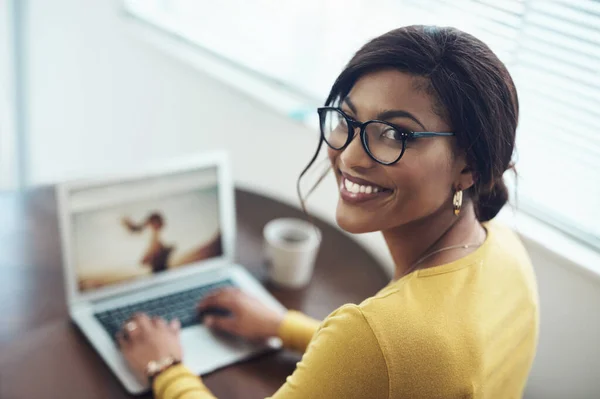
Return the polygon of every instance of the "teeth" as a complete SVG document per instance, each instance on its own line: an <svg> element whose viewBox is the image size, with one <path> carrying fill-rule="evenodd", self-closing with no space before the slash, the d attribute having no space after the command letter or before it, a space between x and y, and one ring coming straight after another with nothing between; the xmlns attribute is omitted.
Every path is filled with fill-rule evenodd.
<svg viewBox="0 0 600 399"><path fill-rule="evenodd" d="M344 178L340 186L340 190L345 188L348 192L356 194L361 193L369 194L373 193L377 193L381 191L381 188L365 185L360 185L352 182Z"/></svg>
<svg viewBox="0 0 600 399"><path fill-rule="evenodd" d="M352 189L352 187L354 183L350 182L348 179L344 179L344 183L347 191L351 191Z"/></svg>

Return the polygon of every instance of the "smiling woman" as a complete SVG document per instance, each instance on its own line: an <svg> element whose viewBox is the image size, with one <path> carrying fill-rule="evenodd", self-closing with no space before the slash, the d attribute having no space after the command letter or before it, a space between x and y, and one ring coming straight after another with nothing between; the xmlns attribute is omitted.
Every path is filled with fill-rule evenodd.
<svg viewBox="0 0 600 399"><path fill-rule="evenodd" d="M353 57L333 85L325 105L319 109L321 135L317 152L301 176L310 168L322 146L326 142L331 167L337 179L340 195L335 216L340 227L351 233L381 231L395 264L395 277L385 288L359 305L348 304L335 311L320 324L294 311L279 315L240 291L230 289L217 292L200 304L200 309L225 308L230 316L208 319L206 325L250 339L263 339L279 335L285 347L306 352L294 373L272 398L280 399L307 398L512 398L521 397L536 350L538 330L538 303L536 281L527 254L515 233L492 220L509 198L502 174L511 167L518 116L518 102L515 86L505 66L483 42L457 29L426 26L410 26L388 32L364 45ZM213 398L211 392L178 361L182 354L169 352L169 348L178 348L178 328L158 319L153 321L139 314L134 321L142 328L133 335L124 335L119 339L125 356L136 372L143 374L145 363L166 361L164 369L152 373L154 390L157 398Z"/></svg>

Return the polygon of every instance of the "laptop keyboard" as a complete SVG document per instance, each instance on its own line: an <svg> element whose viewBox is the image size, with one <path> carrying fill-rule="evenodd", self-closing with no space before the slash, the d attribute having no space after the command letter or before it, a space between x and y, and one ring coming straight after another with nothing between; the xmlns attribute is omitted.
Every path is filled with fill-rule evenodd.
<svg viewBox="0 0 600 399"><path fill-rule="evenodd" d="M175 318L180 320L182 328L201 323L196 307L198 303L204 296L217 289L234 285L230 278L207 285L149 300L132 304L119 308L111 309L94 315L114 340L118 331L122 328L125 322L134 314L140 312L146 313L150 316L157 316L169 321Z"/></svg>

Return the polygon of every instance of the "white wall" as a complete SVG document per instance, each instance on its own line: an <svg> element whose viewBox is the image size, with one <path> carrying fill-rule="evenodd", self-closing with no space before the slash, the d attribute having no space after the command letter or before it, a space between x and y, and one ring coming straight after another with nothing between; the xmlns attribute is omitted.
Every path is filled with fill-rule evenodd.
<svg viewBox="0 0 600 399"><path fill-rule="evenodd" d="M146 45L130 34L118 12L119 1L91 0L29 0L29 7L29 109L29 167L32 183L44 183L170 157L217 148L227 148L235 159L234 172L237 183L297 205L295 187L296 177L315 149L316 133L277 114L259 103ZM542 311L542 328L539 351L528 389L527 398L588 398L600 396L600 344L600 308L600 279L586 279L563 260L542 249L529 245L540 283ZM337 194L334 183L326 181L310 202L314 212L332 222ZM380 237L368 236L368 247L386 266L391 264Z"/></svg>
<svg viewBox="0 0 600 399"><path fill-rule="evenodd" d="M15 110L14 103L15 98L14 71L14 58L12 57L14 49L13 34L13 6L11 1L7 0L0 0L0 190L13 189L16 182L15 148Z"/></svg>
<svg viewBox="0 0 600 399"><path fill-rule="evenodd" d="M600 279L582 271L565 260L553 255L539 245L525 241L534 263L538 280L541 307L540 336L538 351L532 372L528 384L526 398L551 399L555 398L584 399L600 398Z"/></svg>

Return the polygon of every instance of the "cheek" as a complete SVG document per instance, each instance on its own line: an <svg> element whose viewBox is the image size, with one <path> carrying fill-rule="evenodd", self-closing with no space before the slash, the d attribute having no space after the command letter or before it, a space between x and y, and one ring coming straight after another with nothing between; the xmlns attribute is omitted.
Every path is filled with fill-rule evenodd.
<svg viewBox="0 0 600 399"><path fill-rule="evenodd" d="M337 159L339 157L340 151L338 151L334 150L329 147L327 147L327 154L333 168L336 169Z"/></svg>
<svg viewBox="0 0 600 399"><path fill-rule="evenodd" d="M406 161L393 170L390 170L390 177L396 184L398 192L397 199L397 204L410 209L410 212L417 214L427 213L439 207L446 199L452 183L450 163L447 156L441 156L438 154L435 156L427 156L409 157L403 158L401 162Z"/></svg>

